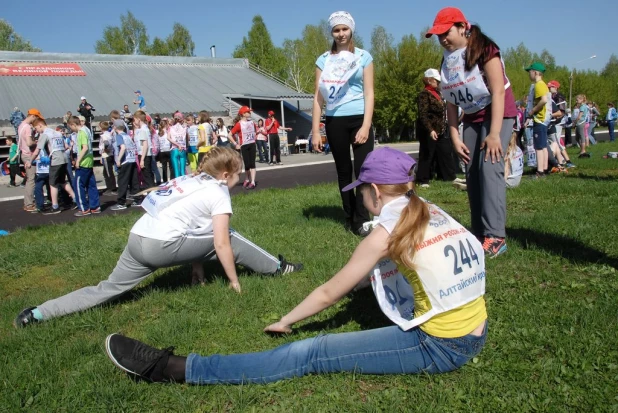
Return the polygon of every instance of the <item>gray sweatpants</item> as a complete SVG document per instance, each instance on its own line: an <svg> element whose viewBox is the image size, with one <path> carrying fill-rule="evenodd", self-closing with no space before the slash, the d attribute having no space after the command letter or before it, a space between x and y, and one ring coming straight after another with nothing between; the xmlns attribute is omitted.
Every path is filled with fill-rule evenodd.
<svg viewBox="0 0 618 413"><path fill-rule="evenodd" d="M498 237L502 238L506 236L505 228L506 224L506 199L505 166L503 158L492 164L491 160L484 162L485 150L480 151L480 146L488 134L491 122L489 120L482 123L465 123L463 130L463 141L470 152L470 161L466 168L467 190L471 212L471 221L472 233L476 236ZM503 154L505 154L511 137L514 119L504 119L502 125L500 136Z"/></svg>
<svg viewBox="0 0 618 413"><path fill-rule="evenodd" d="M107 280L102 281L96 286L85 287L58 298L46 302L38 307L44 319L48 319L87 309L115 298L130 290L157 269L167 267L209 260L217 260L213 235L196 238L183 237L172 241L163 241L147 238L131 233L128 242L113 271ZM231 244L236 264L243 265L258 273L273 274L279 269L279 260L270 254L232 230L230 232Z"/></svg>

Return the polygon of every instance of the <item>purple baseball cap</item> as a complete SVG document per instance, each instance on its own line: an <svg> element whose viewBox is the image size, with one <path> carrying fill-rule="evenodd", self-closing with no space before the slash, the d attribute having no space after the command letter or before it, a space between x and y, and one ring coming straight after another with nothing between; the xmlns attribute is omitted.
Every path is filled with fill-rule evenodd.
<svg viewBox="0 0 618 413"><path fill-rule="evenodd" d="M414 174L410 175L410 171L417 162L405 153L388 147L384 147L373 151L369 153L361 167L359 177L356 181L342 189L342 192L348 191L364 183L371 184L400 184L410 182L414 180Z"/></svg>

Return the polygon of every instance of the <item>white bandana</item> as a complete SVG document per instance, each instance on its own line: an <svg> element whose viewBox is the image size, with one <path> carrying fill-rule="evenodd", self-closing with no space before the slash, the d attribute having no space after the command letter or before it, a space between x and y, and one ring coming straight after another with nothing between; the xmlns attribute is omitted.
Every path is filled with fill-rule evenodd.
<svg viewBox="0 0 618 413"><path fill-rule="evenodd" d="M355 22L352 16L348 12L344 11L338 11L331 14L328 20L329 27L331 32L335 26L342 24L348 26L353 33L355 30Z"/></svg>

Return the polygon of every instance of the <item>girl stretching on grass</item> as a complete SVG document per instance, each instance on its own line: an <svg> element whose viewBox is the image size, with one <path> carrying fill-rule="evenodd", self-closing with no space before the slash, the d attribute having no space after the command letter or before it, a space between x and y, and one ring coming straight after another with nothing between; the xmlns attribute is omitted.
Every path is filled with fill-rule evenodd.
<svg viewBox="0 0 618 413"><path fill-rule="evenodd" d="M457 369L480 352L486 340L485 273L482 245L471 233L438 207L419 198L413 190L414 169L415 161L404 153L384 147L369 154L361 167L359 179L342 189L346 192L360 185L365 207L377 217L375 228L358 246L346 266L330 280L316 289L295 308L278 322L266 327L265 332L290 333L294 324L314 315L336 303L369 275L373 289L381 309L396 325L373 330L336 334L327 334L283 345L275 349L258 353L203 356L192 354L186 358L173 355L171 349L157 350L138 341L116 334L107 337L105 345L107 354L116 366L129 373L155 382L168 381L196 384L222 384L266 383L298 376L346 371L367 374L406 374L447 372Z"/></svg>
<svg viewBox="0 0 618 413"><path fill-rule="evenodd" d="M198 175L186 175L173 180L150 193L141 205L147 212L134 225L130 233L128 243L109 278L95 286L86 287L40 305L23 310L13 323L17 327L86 309L115 298L130 290L153 273L156 269L192 263L194 278L203 279L202 261L219 260L230 282L230 287L240 294L241 289L237 275L235 264L240 264L256 272L268 274L285 274L302 269L302 264L290 264L280 255L279 260L228 227L232 210L229 189L238 183L241 166L240 156L231 148L213 148L204 158L198 169Z"/></svg>

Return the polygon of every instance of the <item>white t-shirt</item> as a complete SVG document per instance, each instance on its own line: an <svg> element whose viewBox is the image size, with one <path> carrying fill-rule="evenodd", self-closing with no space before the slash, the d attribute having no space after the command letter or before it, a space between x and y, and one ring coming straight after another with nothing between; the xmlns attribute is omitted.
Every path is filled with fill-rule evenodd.
<svg viewBox="0 0 618 413"><path fill-rule="evenodd" d="M143 124L139 129L135 131L135 142L139 149L138 153L142 156L142 142L145 141L147 142L147 153L143 156L151 156L152 154L151 149L150 132L147 125Z"/></svg>
<svg viewBox="0 0 618 413"><path fill-rule="evenodd" d="M213 233L212 216L232 213L231 200L228 187L224 185L220 185L216 182L206 183L204 188L196 191L170 205L160 212L157 219L147 213L138 220L130 231L134 234L145 237L164 241L184 237L199 237Z"/></svg>

